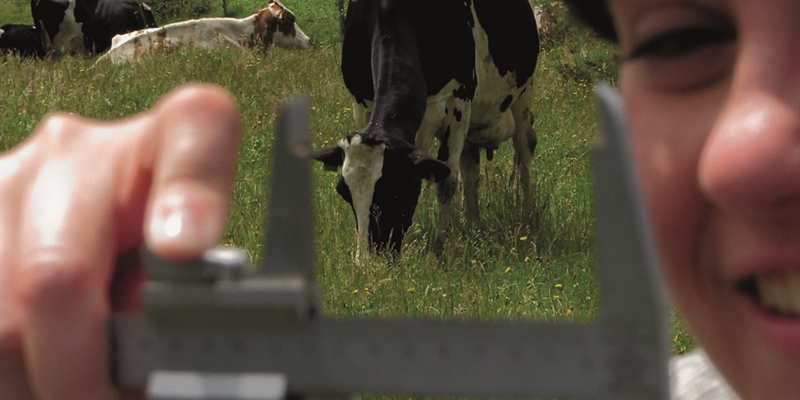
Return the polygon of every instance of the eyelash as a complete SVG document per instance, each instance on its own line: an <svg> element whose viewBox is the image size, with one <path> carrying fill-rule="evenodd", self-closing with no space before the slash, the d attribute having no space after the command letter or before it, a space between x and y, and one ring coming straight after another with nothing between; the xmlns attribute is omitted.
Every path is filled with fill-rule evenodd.
<svg viewBox="0 0 800 400"><path fill-rule="evenodd" d="M733 42L736 38L736 30L719 28L693 27L688 27L665 32L647 40L635 48L627 59L633 59L647 57L678 57L706 47Z"/></svg>

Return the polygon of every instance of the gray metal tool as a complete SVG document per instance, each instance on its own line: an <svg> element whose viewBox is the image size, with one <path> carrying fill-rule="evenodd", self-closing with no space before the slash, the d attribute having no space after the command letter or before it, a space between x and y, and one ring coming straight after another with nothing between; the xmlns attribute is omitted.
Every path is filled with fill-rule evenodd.
<svg viewBox="0 0 800 400"><path fill-rule="evenodd" d="M593 154L601 305L599 316L588 323L550 323L534 321L488 321L352 319L331 319L324 316L314 275L315 258L310 179L308 125L309 103L303 97L289 102L280 116L277 132L265 260L256 273L247 266L249 259L236 249L216 248L190 265L170 263L146 253L144 262L153 280L144 287L145 315L115 315L113 325L115 340L114 368L119 386L146 387L151 400L186 399L277 399L292 396L349 397L361 393L514 398L563 397L591 399L668 399L669 333L657 259L626 135L621 105L613 89L603 84L597 90L602 133Z"/></svg>

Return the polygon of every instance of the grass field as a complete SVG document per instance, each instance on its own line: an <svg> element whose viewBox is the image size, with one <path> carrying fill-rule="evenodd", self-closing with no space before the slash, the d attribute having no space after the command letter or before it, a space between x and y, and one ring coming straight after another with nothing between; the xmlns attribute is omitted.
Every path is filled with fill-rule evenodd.
<svg viewBox="0 0 800 400"><path fill-rule="evenodd" d="M435 231L436 201L432 190L426 191L417 222L408 234L402 256L398 260L376 259L360 268L353 264L355 241L353 216L348 206L334 191L337 176L314 165L318 271L327 312L337 316L365 316L491 319L589 320L598 314L593 208L589 154L596 129L592 92L596 79L615 81L617 60L613 48L583 31L562 23L544 39L533 99L539 141L533 165L536 210L520 210L510 143L504 144L491 162L481 161L481 221L469 223L458 219L440 257L433 256L429 246ZM182 83L193 81L212 82L223 86L236 96L245 128L229 228L222 239L225 244L242 246L261 259L265 209L270 177L270 156L275 117L282 102L294 94L305 94L312 99L312 134L315 148L334 143L345 134L356 129L351 112L351 97L344 86L339 72L340 46L336 0L282 0L298 17L298 25L316 41L310 49L303 51L272 50L267 56L244 54L232 51L204 52L177 51L125 65L94 65L95 57L70 56L55 60L22 60L12 57L0 58L0 150L5 151L24 139L47 113L61 109L95 119L116 119L150 108L164 94ZM24 18L28 1L11 0L0 5L0 23L26 23L11 17ZM675 315L673 352L682 354L693 347L690 337ZM244 13L259 6L255 1L229 1L229 13ZM529 222L524 216L529 212L534 216ZM221 7L211 14L222 15Z"/></svg>

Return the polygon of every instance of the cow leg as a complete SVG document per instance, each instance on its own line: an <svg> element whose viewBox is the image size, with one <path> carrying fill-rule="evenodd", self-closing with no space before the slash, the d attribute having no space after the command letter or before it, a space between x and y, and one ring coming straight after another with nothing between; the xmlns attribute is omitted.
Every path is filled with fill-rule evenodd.
<svg viewBox="0 0 800 400"><path fill-rule="evenodd" d="M437 195L439 203L439 233L443 235L450 230L454 213L452 201L458 188L460 160L468 131L471 112L471 103L465 100L452 98L452 112L445 117L446 127L438 153L438 159L445 162L451 170L451 174L444 181L439 182Z"/></svg>
<svg viewBox="0 0 800 400"><path fill-rule="evenodd" d="M518 99L512 106L512 113L515 124L515 132L512 140L515 154L515 159L520 175L520 185L522 189L522 211L526 215L533 211L533 201L530 183L530 169L532 161L532 155L535 149L537 142L536 134L533 128L534 120L534 115L530 108L530 95L531 91L529 87Z"/></svg>
<svg viewBox="0 0 800 400"><path fill-rule="evenodd" d="M478 196L480 168L479 167L481 146L465 140L464 148L460 158L460 175L463 188L463 195L466 221L474 222L479 219Z"/></svg>
<svg viewBox="0 0 800 400"><path fill-rule="evenodd" d="M42 26L41 31L42 45L44 50L46 54L50 52L53 48L53 45L50 37L47 31L43 22L40 22L41 28Z"/></svg>
<svg viewBox="0 0 800 400"><path fill-rule="evenodd" d="M435 137L444 138L447 134L446 130L439 132L442 126L448 126L451 122L447 114L444 110L447 108L447 104L453 102L447 102L438 101L436 102L428 102L424 116L414 140L415 147L431 154Z"/></svg>
<svg viewBox="0 0 800 400"><path fill-rule="evenodd" d="M447 126L449 120L446 121L447 113L444 111L448 103L444 101L428 102L424 116L414 140L414 146L419 149L429 154L432 154L434 139L438 137L442 140L449 135L447 129L441 130L442 126ZM425 193L426 188L424 185L421 191L412 221L416 222L419 208ZM440 161L448 158L443 158L439 157Z"/></svg>
<svg viewBox="0 0 800 400"><path fill-rule="evenodd" d="M362 129L367 126L367 124L371 116L373 104L373 102L366 100L364 104L357 102L353 102L353 114L356 125L358 129Z"/></svg>

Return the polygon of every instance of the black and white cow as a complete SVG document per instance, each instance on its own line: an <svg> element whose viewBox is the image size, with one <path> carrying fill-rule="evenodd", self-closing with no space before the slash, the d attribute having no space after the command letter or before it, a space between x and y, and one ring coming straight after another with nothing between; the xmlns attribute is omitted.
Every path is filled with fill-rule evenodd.
<svg viewBox="0 0 800 400"><path fill-rule="evenodd" d="M136 30L157 26L152 12L147 5L137 0L31 0L31 9L34 22L41 35L42 46L47 53L100 53L109 50L113 36Z"/></svg>
<svg viewBox="0 0 800 400"><path fill-rule="evenodd" d="M41 41L36 27L31 25L6 24L0 27L0 53L11 53L16 54L22 57L42 57L44 54L44 50L41 45Z"/></svg>
<svg viewBox="0 0 800 400"><path fill-rule="evenodd" d="M528 0L350 0L346 17L342 61L344 83L356 99L355 113L362 130L346 136L335 146L316 151L311 157L324 163L327 170L342 169L336 191L351 205L357 220L357 260L368 257L370 250L400 252L405 232L411 225L418 201L423 179L438 182L439 232L445 232L451 226L452 200L457 190L459 175L463 185L466 217L473 220L478 214L478 188L480 149L486 149L488 160L503 141L512 138L521 178L524 208L530 209L532 202L530 190L529 166L536 141L530 104L532 78L538 58L539 42L536 22ZM434 136L441 142L435 159L422 150L430 150Z"/></svg>

